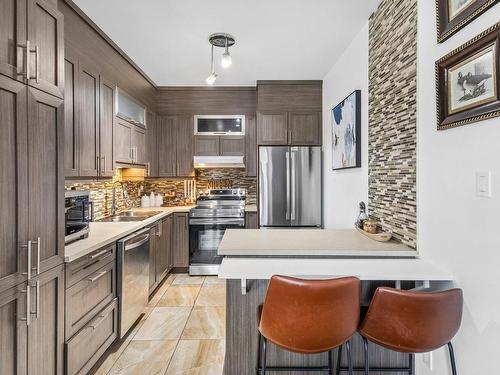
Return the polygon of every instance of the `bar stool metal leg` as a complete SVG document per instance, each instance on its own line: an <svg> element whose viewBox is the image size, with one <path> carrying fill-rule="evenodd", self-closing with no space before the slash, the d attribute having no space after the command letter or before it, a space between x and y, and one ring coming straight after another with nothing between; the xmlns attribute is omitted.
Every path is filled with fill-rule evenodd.
<svg viewBox="0 0 500 375"><path fill-rule="evenodd" d="M328 353L328 373L329 375L333 375L334 366L333 365L333 350L330 350Z"/></svg>
<svg viewBox="0 0 500 375"><path fill-rule="evenodd" d="M264 336L263 341L263 350L262 367L262 375L265 375L266 373L266 366L267 348L267 340Z"/></svg>
<svg viewBox="0 0 500 375"><path fill-rule="evenodd" d="M336 375L340 375L341 365L342 353L342 349L343 345L339 346L338 349L337 360Z"/></svg>
<svg viewBox="0 0 500 375"><path fill-rule="evenodd" d="M365 371L365 375L369 375L369 353L368 340L364 337L362 337L364 346L364 357Z"/></svg>
<svg viewBox="0 0 500 375"><path fill-rule="evenodd" d="M258 375L260 374L261 364L261 346L262 336L259 330L258 332L258 341L257 360L257 369L256 374Z"/></svg>
<svg viewBox="0 0 500 375"><path fill-rule="evenodd" d="M411 353L409 355L409 374L411 375L415 375L415 354Z"/></svg>
<svg viewBox="0 0 500 375"><path fill-rule="evenodd" d="M353 375L353 367L351 353L351 344L350 340L346 342L346 349L348 361L348 365L349 375Z"/></svg>
<svg viewBox="0 0 500 375"><path fill-rule="evenodd" d="M456 367L454 351L453 346L451 342L449 342L448 345L452 370L452 374L455 375L457 375L457 371Z"/></svg>

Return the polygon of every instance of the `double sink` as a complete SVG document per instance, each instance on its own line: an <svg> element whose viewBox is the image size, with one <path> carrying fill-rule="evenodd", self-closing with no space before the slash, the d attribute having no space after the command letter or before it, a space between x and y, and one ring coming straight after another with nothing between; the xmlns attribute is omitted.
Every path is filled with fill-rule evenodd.
<svg viewBox="0 0 500 375"><path fill-rule="evenodd" d="M131 222L142 221L161 213L161 211L125 211L118 214L99 220L99 222Z"/></svg>

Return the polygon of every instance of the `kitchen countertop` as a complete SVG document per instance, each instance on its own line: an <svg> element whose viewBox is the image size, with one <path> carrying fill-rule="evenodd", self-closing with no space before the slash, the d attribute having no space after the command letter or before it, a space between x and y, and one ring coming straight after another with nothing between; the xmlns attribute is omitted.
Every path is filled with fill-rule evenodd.
<svg viewBox="0 0 500 375"><path fill-rule="evenodd" d="M227 229L218 249L218 254L224 256L280 257L401 257L418 257L418 251L395 241L383 242L378 242L368 238L354 229L262 229Z"/></svg>
<svg viewBox="0 0 500 375"><path fill-rule="evenodd" d="M65 254L64 258L65 262L71 262L89 253L118 240L175 212L187 212L195 206L175 206L173 207L161 207L139 208L133 208L127 211L161 211L161 213L147 219L141 221L131 222L91 222L89 237L85 239L79 240L70 244L65 247Z"/></svg>

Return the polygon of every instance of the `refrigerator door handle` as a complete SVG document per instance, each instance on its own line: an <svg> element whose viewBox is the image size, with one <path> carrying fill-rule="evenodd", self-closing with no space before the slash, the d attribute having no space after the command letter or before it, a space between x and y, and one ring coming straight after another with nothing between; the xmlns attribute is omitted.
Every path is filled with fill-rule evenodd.
<svg viewBox="0 0 500 375"><path fill-rule="evenodd" d="M285 155L286 161L286 220L290 220L290 154L288 150Z"/></svg>
<svg viewBox="0 0 500 375"><path fill-rule="evenodd" d="M296 165L296 161L295 157L296 153L292 148L291 155L291 199L290 197L291 205L291 217L292 225L296 217Z"/></svg>

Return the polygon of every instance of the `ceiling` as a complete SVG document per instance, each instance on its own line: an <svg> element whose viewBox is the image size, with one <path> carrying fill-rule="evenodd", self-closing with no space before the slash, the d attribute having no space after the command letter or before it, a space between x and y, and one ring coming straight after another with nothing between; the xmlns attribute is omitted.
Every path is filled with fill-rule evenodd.
<svg viewBox="0 0 500 375"><path fill-rule="evenodd" d="M234 64L228 69L222 69L219 64L222 49L216 48L216 70L218 74L217 86L254 86L257 80L314 80L323 78L357 33L365 24L380 0L155 0L141 1L133 0L73 0L114 42L116 42L158 86L205 86L205 79L209 73L210 46L207 38L213 32L228 32L236 38L236 45L230 49Z"/></svg>

